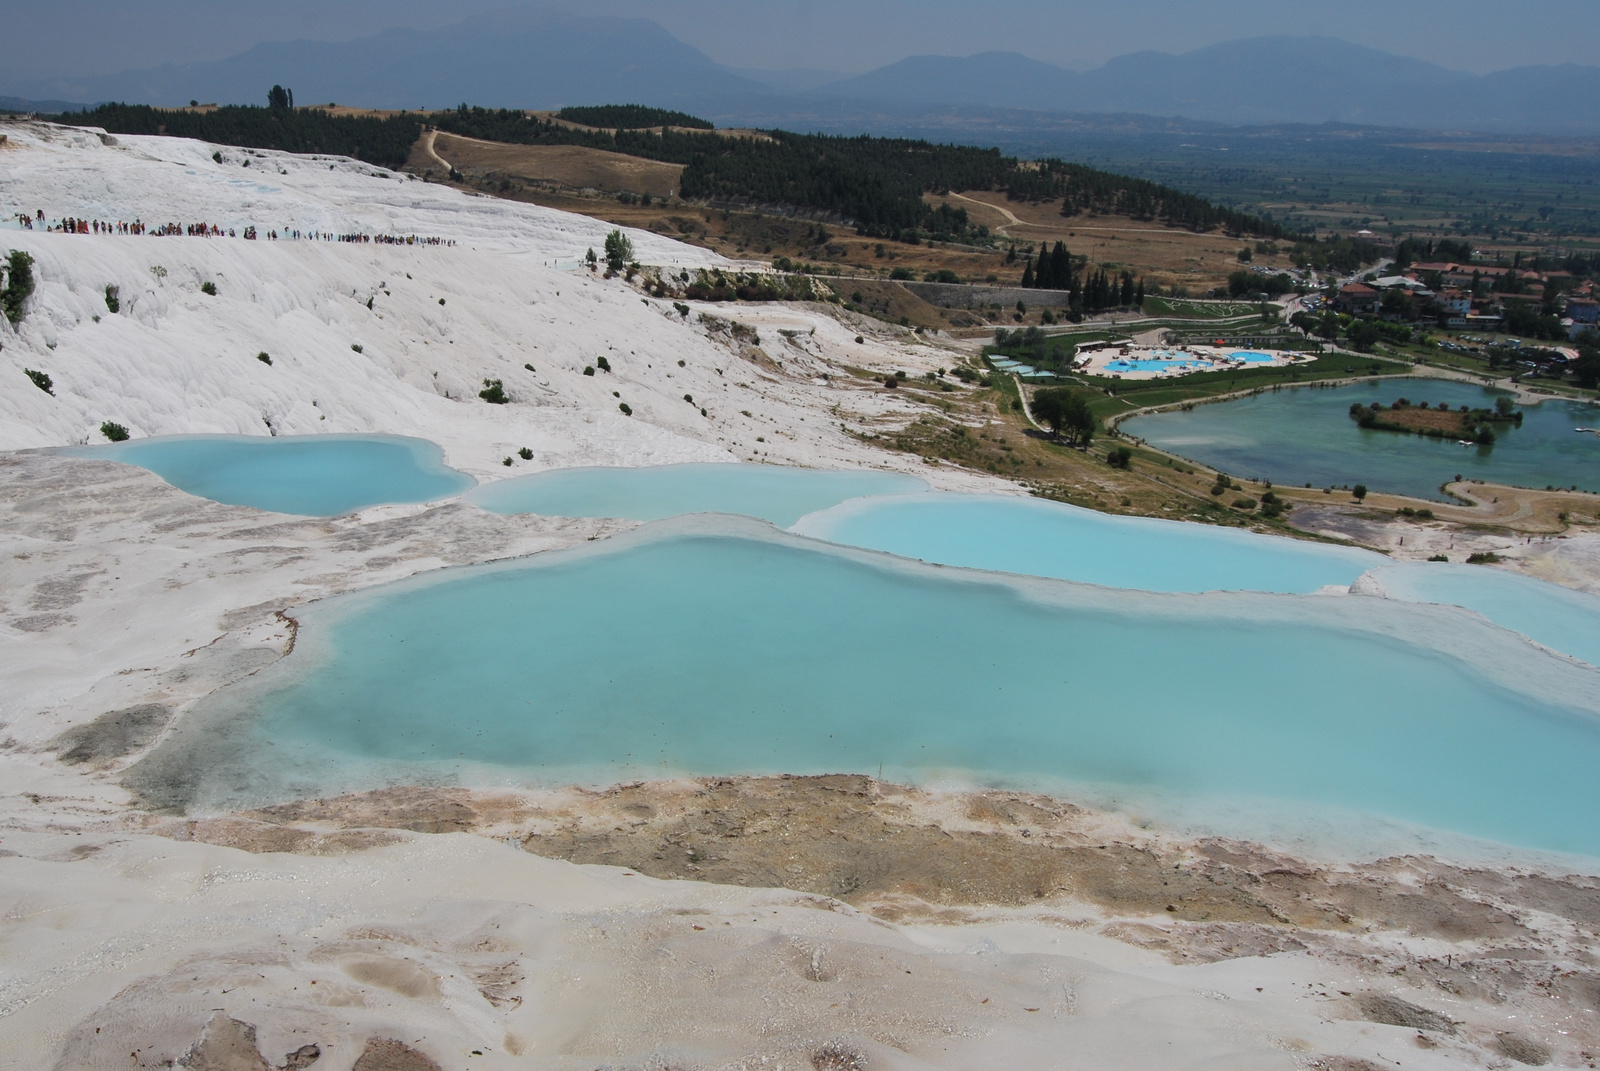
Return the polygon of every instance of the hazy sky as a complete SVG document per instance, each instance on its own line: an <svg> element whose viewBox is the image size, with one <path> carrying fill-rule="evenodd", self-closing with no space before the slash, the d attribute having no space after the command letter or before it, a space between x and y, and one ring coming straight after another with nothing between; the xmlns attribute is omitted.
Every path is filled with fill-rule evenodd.
<svg viewBox="0 0 1600 1071"><path fill-rule="evenodd" d="M1137 49L1182 51L1223 40L1273 33L1330 34L1456 68L1480 72L1535 63L1595 63L1600 30L1600 0L1111 0L580 0L549 0L539 6L590 14L606 13L651 18L721 62L737 67L774 68L805 67L858 72L913 54L1009 50L1080 70ZM438 27L483 8L508 6L507 0L20 0L0 0L0 81L57 74L107 73L168 63L223 58L266 40L345 40L397 26Z"/></svg>

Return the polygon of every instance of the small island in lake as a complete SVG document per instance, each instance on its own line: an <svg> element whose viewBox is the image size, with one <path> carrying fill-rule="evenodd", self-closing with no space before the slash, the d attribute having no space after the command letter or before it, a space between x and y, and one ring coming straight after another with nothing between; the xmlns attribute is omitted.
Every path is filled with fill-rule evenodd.
<svg viewBox="0 0 1600 1071"><path fill-rule="evenodd" d="M1452 410L1445 402L1431 408L1426 401L1413 403L1402 397L1388 408L1375 401L1369 405L1352 404L1349 413L1359 426L1443 438L1453 438L1485 444L1494 443L1496 436L1494 425L1501 424L1521 425L1524 413L1516 408L1509 397L1497 398L1494 408L1471 408L1464 406Z"/></svg>

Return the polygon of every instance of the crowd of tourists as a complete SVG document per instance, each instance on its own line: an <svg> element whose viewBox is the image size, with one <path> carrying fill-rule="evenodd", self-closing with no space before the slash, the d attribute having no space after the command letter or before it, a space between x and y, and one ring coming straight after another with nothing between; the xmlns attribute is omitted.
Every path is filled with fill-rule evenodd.
<svg viewBox="0 0 1600 1071"><path fill-rule="evenodd" d="M132 222L110 222L65 217L53 222L47 220L41 209L33 216L21 212L16 217L20 225L29 230L40 229L54 233L210 237L242 237L247 240L256 240L261 236L255 226L247 226L241 231L210 223L166 223L151 227L138 219ZM410 235L310 232L287 228L280 232L273 228L264 235L267 240L302 240L392 245L453 247L456 243L450 239Z"/></svg>

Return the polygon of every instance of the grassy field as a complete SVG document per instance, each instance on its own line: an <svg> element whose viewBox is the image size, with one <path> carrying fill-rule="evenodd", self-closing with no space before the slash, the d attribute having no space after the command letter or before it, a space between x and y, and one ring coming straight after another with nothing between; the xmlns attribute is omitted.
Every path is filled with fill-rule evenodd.
<svg viewBox="0 0 1600 1071"><path fill-rule="evenodd" d="M908 384L914 397L925 395L931 410L899 432L863 437L881 446L918 455L932 463L949 463L1015 480L1037 496L1112 513L1162 517L1293 534L1292 513L1282 518L1265 517L1257 510L1236 508L1230 504L1242 497L1257 497L1264 488L1245 482L1242 494L1211 495L1216 473L1205 467L1108 436L1099 436L1086 450L1069 446L1032 427L1021 410L1015 380L1009 375L992 374L990 388L954 394L923 392L916 383ZM1132 455L1128 469L1109 464L1109 451L1126 446ZM1101 395L1104 402L1115 405L1118 400Z"/></svg>
<svg viewBox="0 0 1600 1071"><path fill-rule="evenodd" d="M1013 242L1028 246L1061 241L1076 255L1089 257L1090 263L1114 273L1127 269L1170 292L1176 287L1198 296L1226 283L1228 274L1240 267L1236 256L1246 242L1219 232L1201 234L1165 227L1158 223L1118 217L1087 215L1061 217L1060 202L1009 201L1004 193L989 191L967 191L925 198L933 205L944 203L967 210L974 223L986 225L1005 247ZM1262 254L1256 263L1285 269L1291 265L1284 253L1275 257ZM1020 261L999 272L1007 282L1019 281L1023 267Z"/></svg>
<svg viewBox="0 0 1600 1071"><path fill-rule="evenodd" d="M683 167L579 146L527 146L483 141L441 133L435 136L434 151L463 174L479 181L545 185L573 190L590 189L608 193L628 192L662 198L677 190ZM430 165L438 166L418 144L408 165L425 169Z"/></svg>

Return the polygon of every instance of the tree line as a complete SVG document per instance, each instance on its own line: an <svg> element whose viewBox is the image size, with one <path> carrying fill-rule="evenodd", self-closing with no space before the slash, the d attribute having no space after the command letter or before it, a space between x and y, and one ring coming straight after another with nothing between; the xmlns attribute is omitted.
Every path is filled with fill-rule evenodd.
<svg viewBox="0 0 1600 1071"><path fill-rule="evenodd" d="M1087 212L1105 215L1120 215L1198 232L1222 229L1232 234L1275 239L1293 236L1278 223L1220 206L1202 198L1150 181L1102 171L1082 165L1051 158L1031 164L1011 159L1002 185L1011 199L1034 201L1062 200L1061 216L1071 217Z"/></svg>
<svg viewBox="0 0 1600 1071"><path fill-rule="evenodd" d="M1068 316L1076 323L1085 313L1091 314L1114 308L1135 308L1143 305L1146 295L1145 283L1125 270L1116 276L1102 268L1083 275L1082 270L1087 267L1087 258L1075 257L1060 240L1053 247L1041 242L1036 262L1030 258L1025 261L1020 287L1072 291L1072 296Z"/></svg>
<svg viewBox="0 0 1600 1071"><path fill-rule="evenodd" d="M650 107L634 104L625 105L571 106L560 109L555 115L558 119L591 127L617 129L637 129L653 127L680 127L707 130L713 130L715 125L706 120L678 111Z"/></svg>
<svg viewBox="0 0 1600 1071"><path fill-rule="evenodd" d="M408 114L384 118L365 116L335 116L322 109L288 107L286 90L284 106L228 106L205 112L159 109L148 106L110 103L58 117L65 124L100 127L113 134L158 135L193 138L216 144L308 154L329 154L349 156L388 169L402 168L422 131L421 117Z"/></svg>

